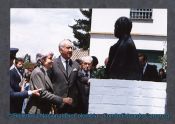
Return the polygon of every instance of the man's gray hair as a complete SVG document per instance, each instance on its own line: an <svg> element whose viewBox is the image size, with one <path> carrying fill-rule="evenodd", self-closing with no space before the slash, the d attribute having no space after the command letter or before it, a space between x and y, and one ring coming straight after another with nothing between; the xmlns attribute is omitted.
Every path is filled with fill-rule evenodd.
<svg viewBox="0 0 175 124"><path fill-rule="evenodd" d="M85 56L80 59L84 62L88 62L92 63L93 60L91 56Z"/></svg>
<svg viewBox="0 0 175 124"><path fill-rule="evenodd" d="M71 43L73 48L73 42L72 44L71 40L67 39L63 39L65 40L62 40L59 44L58 48L60 49L63 48L66 43Z"/></svg>

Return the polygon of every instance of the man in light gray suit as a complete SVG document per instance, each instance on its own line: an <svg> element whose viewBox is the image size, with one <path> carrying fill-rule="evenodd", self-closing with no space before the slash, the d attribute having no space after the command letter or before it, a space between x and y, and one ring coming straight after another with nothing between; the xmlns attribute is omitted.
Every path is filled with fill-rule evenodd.
<svg viewBox="0 0 175 124"><path fill-rule="evenodd" d="M65 39L59 43L59 51L61 55L53 61L53 66L50 77L51 77L55 94L64 98L64 97L68 97L72 98L73 102L71 105L66 104L60 109L58 109L58 113L78 113L78 99L79 95L78 84L79 77L78 75L79 69L80 71L79 64L76 62L71 60L72 53L73 49L73 45L71 41L67 39Z"/></svg>

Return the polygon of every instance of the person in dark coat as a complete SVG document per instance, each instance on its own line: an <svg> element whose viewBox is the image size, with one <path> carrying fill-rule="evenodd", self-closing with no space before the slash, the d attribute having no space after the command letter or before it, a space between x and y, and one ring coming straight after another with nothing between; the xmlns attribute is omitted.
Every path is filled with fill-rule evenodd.
<svg viewBox="0 0 175 124"><path fill-rule="evenodd" d="M20 50L17 48L10 48L10 70L14 68L14 61L16 58L16 53Z"/></svg>
<svg viewBox="0 0 175 124"><path fill-rule="evenodd" d="M141 66L142 77L142 81L159 81L158 73L157 68L157 66L155 65L148 64L148 60L146 59L148 59L146 55L142 53L139 53L139 62Z"/></svg>
<svg viewBox="0 0 175 124"><path fill-rule="evenodd" d="M116 38L120 38L119 39L113 46L111 46L109 53L109 57L106 69L106 73L108 77L109 78L116 79L135 80L140 80L141 75L140 70L139 62L138 58L138 54L134 43L131 37L130 33L132 28L132 24L131 20L126 17L121 17L116 21L115 25L114 34Z"/></svg>
<svg viewBox="0 0 175 124"><path fill-rule="evenodd" d="M12 90L11 89L11 93L16 92L21 92L22 90L22 86L21 84L25 83L23 79L24 79L23 76L22 68L23 66L23 62L24 62L22 58L15 58L15 61L14 66L10 71L10 86ZM21 113L22 109L22 108L24 97L19 97L17 98L16 96L16 99L11 99L10 104L11 104L10 107L10 112L13 113ZM11 95L13 95L12 93ZM12 96L11 98L13 98Z"/></svg>
<svg viewBox="0 0 175 124"><path fill-rule="evenodd" d="M53 54L51 53L49 54L43 55L41 58L41 65L37 67L32 71L30 83L30 89L42 89L40 93L40 96L34 96L29 98L29 102L27 104L25 112L31 114L48 114L52 113L53 115L54 111L53 110L55 105L60 106L61 106L65 104L72 104L72 98L66 97L67 98L63 98L59 96L54 94L54 91L52 83L47 73L48 70L52 68L53 60Z"/></svg>
<svg viewBox="0 0 175 124"><path fill-rule="evenodd" d="M82 62L82 68L80 73L79 71L79 75L81 78L80 82L79 80L80 92L80 105L79 105L81 109L79 110L81 110L80 113L87 114L88 112L89 101L90 85L89 79L92 78L94 78L92 71L91 72L92 66L92 62L93 60L91 56L86 56L81 58ZM81 72L81 76L80 74Z"/></svg>
<svg viewBox="0 0 175 124"><path fill-rule="evenodd" d="M15 91L19 92L21 89L21 85L20 84L22 83L23 79L23 64L24 62L22 58L16 58L15 60L14 69L13 67L10 71L10 85L13 89Z"/></svg>
<svg viewBox="0 0 175 124"><path fill-rule="evenodd" d="M32 95L34 95L39 96L40 94L39 93L40 89L31 91L32 90L26 91L25 91L23 87L24 86L23 84L20 88L19 83L21 80L21 79L17 72L18 71L14 64L13 63L16 58L16 54L18 51L18 49L16 48L10 48L10 113L21 113L23 101L24 99Z"/></svg>
<svg viewBox="0 0 175 124"><path fill-rule="evenodd" d="M39 93L40 89L34 90L30 91L32 90L26 91L27 90L22 90L19 92L14 91L10 86L10 113L21 113L22 109L22 104L24 99L29 97L30 96L37 96L41 95Z"/></svg>
<svg viewBox="0 0 175 124"><path fill-rule="evenodd" d="M97 57L95 56L91 56L93 60L92 61L92 65L91 69L92 71L96 71L97 70L97 66L99 62L98 61Z"/></svg>
<svg viewBox="0 0 175 124"><path fill-rule="evenodd" d="M160 69L159 70L159 75L158 73L159 79L159 81L162 82L166 82L166 74L164 69L162 68Z"/></svg>

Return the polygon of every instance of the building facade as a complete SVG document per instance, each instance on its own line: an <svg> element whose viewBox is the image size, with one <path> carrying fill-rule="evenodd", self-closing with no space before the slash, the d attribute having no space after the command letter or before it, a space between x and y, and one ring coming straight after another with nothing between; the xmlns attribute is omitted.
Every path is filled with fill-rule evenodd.
<svg viewBox="0 0 175 124"><path fill-rule="evenodd" d="M110 47L118 41L118 39L114 37L114 26L115 22L119 17L123 16L127 17L131 19L133 23L131 34L135 44L138 51L139 52L147 54L149 63L151 63L156 64L160 69L162 65L161 66L160 58L166 53L167 49L167 9L133 9L129 8L127 9L93 9L92 12L92 17L91 30L90 35L91 33L90 46L90 55L96 56L99 60L99 66L104 65L104 61L108 56Z"/></svg>

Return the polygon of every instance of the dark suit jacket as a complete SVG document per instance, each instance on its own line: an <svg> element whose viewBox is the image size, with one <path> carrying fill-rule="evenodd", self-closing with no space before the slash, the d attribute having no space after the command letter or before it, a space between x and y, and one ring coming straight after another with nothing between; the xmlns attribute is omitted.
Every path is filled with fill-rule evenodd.
<svg viewBox="0 0 175 124"><path fill-rule="evenodd" d="M78 100L78 93L79 95L78 86L78 82L77 84L78 79L78 75L79 67L78 63L75 62L71 60L69 61L68 72L68 76L67 78L66 72L61 60L61 57L59 57L53 61L53 67L51 73L51 77L53 84L54 90L56 95L58 95L62 97L70 97L74 100L73 101L72 105L66 105L61 108L63 109L60 109L60 113L76 113L77 106Z"/></svg>
<svg viewBox="0 0 175 124"><path fill-rule="evenodd" d="M157 67L154 65L147 64L147 66L143 75L142 80L145 81L159 81Z"/></svg>
<svg viewBox="0 0 175 124"><path fill-rule="evenodd" d="M90 87L90 83L89 85L88 80L91 78L95 78L91 70L90 74L90 78L85 76L83 73L84 72L79 72L79 77L81 77L80 80L79 80L82 86L81 90L80 88L81 91L81 93L82 91L85 96L89 96Z"/></svg>
<svg viewBox="0 0 175 124"><path fill-rule="evenodd" d="M28 97L28 92L27 91L19 92L15 92L11 87L10 90L10 113L21 113L22 110L23 100Z"/></svg>
<svg viewBox="0 0 175 124"><path fill-rule="evenodd" d="M23 102L26 95L26 93L22 92L24 93L20 93L21 88L19 86L20 81L21 83L21 79L16 69L17 68L14 68L10 70L10 89L11 87L10 94L10 112L13 113L21 113L22 109Z"/></svg>
<svg viewBox="0 0 175 124"><path fill-rule="evenodd" d="M79 77L81 77L79 81L78 80L79 86L78 84L80 93L79 100L80 113L87 114L88 112L89 98L90 88L90 84L88 83L89 77L86 77L80 70L79 75ZM93 77L92 72L90 72L90 78L94 78L94 75Z"/></svg>
<svg viewBox="0 0 175 124"><path fill-rule="evenodd" d="M20 81L21 83L21 79L16 69L17 68L14 68L10 70L10 85L13 90L13 91L20 92L21 87L20 89L19 85Z"/></svg>
<svg viewBox="0 0 175 124"><path fill-rule="evenodd" d="M38 113L37 114L43 113L48 114L51 110L51 105L54 104L58 106L60 106L62 103L63 102L61 97L58 96L53 94L54 93L53 88L53 87L52 83L50 79L43 68L41 67L36 67L33 71L31 75L31 84L30 88L33 90L38 88L39 89L41 88L42 90L39 97L35 96L30 97L29 101L26 108L26 113L34 114Z"/></svg>
<svg viewBox="0 0 175 124"><path fill-rule="evenodd" d="M135 45L132 39L131 40L131 36L127 36L127 35L119 39L118 42L111 47L109 52L109 56L108 63L106 69L106 73L108 76L108 78L120 79L133 80L138 80L141 78L141 74L139 64L138 56Z"/></svg>

